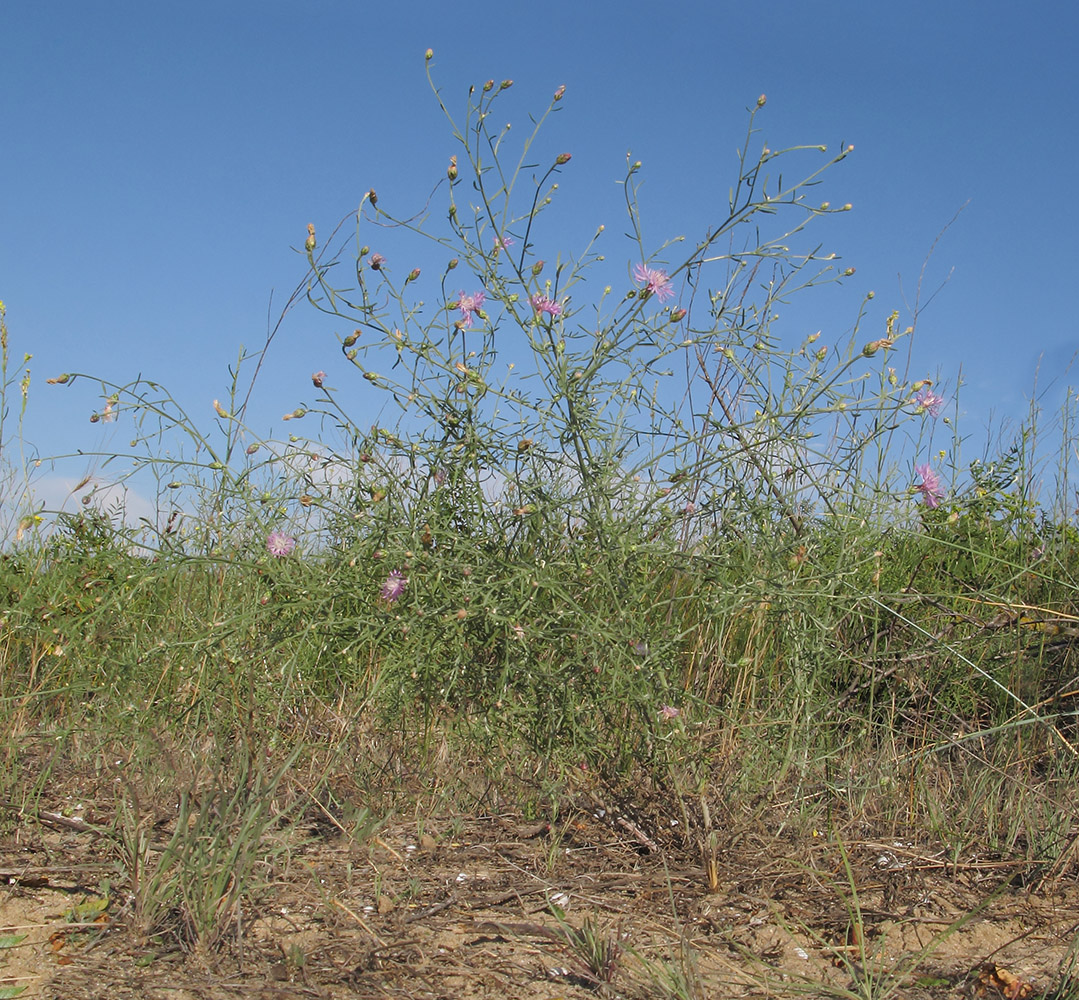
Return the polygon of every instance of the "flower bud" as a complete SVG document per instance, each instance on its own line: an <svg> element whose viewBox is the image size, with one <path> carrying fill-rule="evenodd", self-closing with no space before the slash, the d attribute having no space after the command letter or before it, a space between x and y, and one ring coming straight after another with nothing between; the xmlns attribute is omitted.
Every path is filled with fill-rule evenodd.
<svg viewBox="0 0 1079 1000"><path fill-rule="evenodd" d="M553 101L556 102L561 101L564 95L566 89L564 84L559 86L555 92L553 97Z"/></svg>
<svg viewBox="0 0 1079 1000"><path fill-rule="evenodd" d="M494 88L494 83L493 79L490 79L484 83L483 88L483 92L486 93L490 92Z"/></svg>
<svg viewBox="0 0 1079 1000"><path fill-rule="evenodd" d="M310 376L314 387L318 388L322 388L326 377L326 371L317 371Z"/></svg>
<svg viewBox="0 0 1079 1000"><path fill-rule="evenodd" d="M372 383L377 382L380 377L377 372L369 371L364 373L363 377L367 380Z"/></svg>
<svg viewBox="0 0 1079 1000"><path fill-rule="evenodd" d="M568 163L571 158L572 154L568 153L562 153L557 156L555 161L556 165L563 165L566 163Z"/></svg>
<svg viewBox="0 0 1079 1000"><path fill-rule="evenodd" d="M533 276L538 276L542 271L546 261L540 260L533 265L531 269Z"/></svg>
<svg viewBox="0 0 1079 1000"><path fill-rule="evenodd" d="M66 384L71 378L70 374L64 372L61 376L47 379L46 384Z"/></svg>
<svg viewBox="0 0 1079 1000"><path fill-rule="evenodd" d="M372 187L368 192L368 199L373 206L377 205L378 197L375 190Z"/></svg>
<svg viewBox="0 0 1079 1000"><path fill-rule="evenodd" d="M514 81L511 79L506 79L501 82L499 89L499 91L507 89L512 86Z"/></svg>
<svg viewBox="0 0 1079 1000"><path fill-rule="evenodd" d="M459 262L459 258L454 258L449 261L447 266L447 270L453 270L458 266Z"/></svg>
<svg viewBox="0 0 1079 1000"><path fill-rule="evenodd" d="M414 281L418 279L421 272L419 268L414 268L409 274L406 279L406 282Z"/></svg>
<svg viewBox="0 0 1079 1000"><path fill-rule="evenodd" d="M309 252L313 251L316 246L315 228L313 224L308 224L307 228L308 232L308 236L305 242L305 249Z"/></svg>
<svg viewBox="0 0 1079 1000"><path fill-rule="evenodd" d="M224 418L228 418L229 414L219 402L216 398L213 402L213 406L218 416Z"/></svg>
<svg viewBox="0 0 1079 1000"><path fill-rule="evenodd" d="M677 308L671 312L671 320L676 323L684 319L687 314L687 310L683 308Z"/></svg>
<svg viewBox="0 0 1079 1000"><path fill-rule="evenodd" d="M345 337L342 342L344 347L350 347L356 343L362 333L359 329L355 329L352 333Z"/></svg>
<svg viewBox="0 0 1079 1000"><path fill-rule="evenodd" d="M757 99L756 106L759 108L763 107L766 103L767 99L766 95L762 93Z"/></svg>
<svg viewBox="0 0 1079 1000"><path fill-rule="evenodd" d="M246 449L246 455L252 455L256 453L260 448L260 443L254 443Z"/></svg>
<svg viewBox="0 0 1079 1000"><path fill-rule="evenodd" d="M428 48L425 53L425 61L430 61L433 57L433 49Z"/></svg>

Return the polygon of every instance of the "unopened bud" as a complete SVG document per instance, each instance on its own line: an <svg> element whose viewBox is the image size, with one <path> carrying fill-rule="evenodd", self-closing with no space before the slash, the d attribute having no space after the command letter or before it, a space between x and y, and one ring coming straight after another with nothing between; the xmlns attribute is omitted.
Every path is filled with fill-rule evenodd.
<svg viewBox="0 0 1079 1000"><path fill-rule="evenodd" d="M259 443L254 443L246 449L246 455L253 455L258 451L260 447Z"/></svg>
<svg viewBox="0 0 1079 1000"><path fill-rule="evenodd" d="M507 89L512 86L514 81L511 79L506 79L501 82L499 89L499 91Z"/></svg>
<svg viewBox="0 0 1079 1000"><path fill-rule="evenodd" d="M544 267L546 261L540 260L533 265L531 269L533 275L538 276L542 271Z"/></svg>
<svg viewBox="0 0 1079 1000"><path fill-rule="evenodd" d="M842 275L847 277L851 276L855 273L856 269L853 267L847 267L842 273Z"/></svg>
<svg viewBox="0 0 1079 1000"><path fill-rule="evenodd" d="M555 161L556 165L563 165L566 163L568 163L571 158L572 154L568 153L562 153L557 156Z"/></svg>
<svg viewBox="0 0 1079 1000"><path fill-rule="evenodd" d="M553 97L553 101L558 102L563 98L565 91L565 85L561 85L556 90Z"/></svg>
<svg viewBox="0 0 1079 1000"><path fill-rule="evenodd" d="M846 203L843 207L843 211L848 211L852 210L853 207L851 203Z"/></svg>
<svg viewBox="0 0 1079 1000"><path fill-rule="evenodd" d="M766 103L767 99L766 95L762 93L757 99L756 106L759 108L763 107Z"/></svg>
<svg viewBox="0 0 1079 1000"><path fill-rule="evenodd" d="M313 224L308 224L307 228L308 232L308 236L305 242L305 249L309 252L313 251L316 246L315 228Z"/></svg>
<svg viewBox="0 0 1079 1000"><path fill-rule="evenodd" d="M457 158L454 154L450 159L450 163L447 171L447 175L450 181L456 180L458 176Z"/></svg>
<svg viewBox="0 0 1079 1000"><path fill-rule="evenodd" d="M61 376L47 379L46 384L66 384L70 379L70 374L64 372Z"/></svg>
<svg viewBox="0 0 1079 1000"><path fill-rule="evenodd" d="M817 352L815 356L818 361L824 361L827 356L828 351L827 347L821 347Z"/></svg>
<svg viewBox="0 0 1079 1000"><path fill-rule="evenodd" d="M425 53L425 60L430 61L433 57L433 49L428 48Z"/></svg>
<svg viewBox="0 0 1079 1000"><path fill-rule="evenodd" d="M459 262L459 258L454 258L449 261L447 268L449 270L453 270L458 266Z"/></svg>
<svg viewBox="0 0 1079 1000"><path fill-rule="evenodd" d="M342 342L344 347L350 347L356 343L361 334L361 330L357 329L345 337Z"/></svg>
<svg viewBox="0 0 1079 1000"><path fill-rule="evenodd" d="M674 322L680 322L687 314L687 310L683 308L677 308L671 312L671 320Z"/></svg>
<svg viewBox="0 0 1079 1000"><path fill-rule="evenodd" d="M409 274L406 279L406 282L414 281L418 279L421 272L419 268L414 268Z"/></svg>
<svg viewBox="0 0 1079 1000"><path fill-rule="evenodd" d="M492 78L484 83L483 88L484 93L490 92L494 86L494 82Z"/></svg>
<svg viewBox="0 0 1079 1000"><path fill-rule="evenodd" d="M228 418L229 414L219 402L216 398L213 402L213 406L218 416L224 418Z"/></svg>
<svg viewBox="0 0 1079 1000"><path fill-rule="evenodd" d="M377 205L378 197L376 192L372 187L368 192L368 199L372 205L372 206Z"/></svg>

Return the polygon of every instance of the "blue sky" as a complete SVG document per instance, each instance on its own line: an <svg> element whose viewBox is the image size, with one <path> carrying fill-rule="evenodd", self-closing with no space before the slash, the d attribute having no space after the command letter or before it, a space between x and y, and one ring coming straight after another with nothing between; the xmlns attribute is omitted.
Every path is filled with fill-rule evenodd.
<svg viewBox="0 0 1079 1000"><path fill-rule="evenodd" d="M1010 2L740 3L549 2L544 4L297 2L82 3L5 4L0 14L0 298L6 303L13 355L34 354L26 436L42 455L125 445L129 429L87 422L99 403L88 383L62 388L43 383L60 372L85 371L122 383L140 374L161 382L207 426L241 344L254 349L306 268L299 248L309 221L327 234L371 186L398 216L420 209L455 149L424 73L424 50L434 48L433 74L451 111L463 112L469 84L512 78L516 83L499 108L524 134L529 113L542 113L556 87L566 85L566 98L542 136L542 150L574 154L558 181L567 252L576 252L598 223L608 225L608 259L630 262L619 188L628 152L643 162L641 204L649 244L683 233L692 240L721 215L749 108L765 92L759 139L771 146L854 143L856 152L827 175L820 197L855 210L826 220L817 235L857 271L838 296L795 298L785 319L836 344L845 338L866 290L877 292L862 329L877 337L893 307L907 320L924 259L948 221L964 209L935 247L923 288L945 285L920 318L913 368L953 386L962 368L964 431L981 443L989 421L1024 416L1041 358L1041 384L1063 379L1044 399L1052 409L1076 375L1064 372L1079 344L1073 293L1079 209L1071 189L1079 153L1079 7L1061 2L1031 5L1021 16ZM258 434L280 435L279 414L312 397L309 372L325 368L359 415L376 405L366 384L340 367L335 337L341 327L302 304L286 318L261 375L250 422Z"/></svg>

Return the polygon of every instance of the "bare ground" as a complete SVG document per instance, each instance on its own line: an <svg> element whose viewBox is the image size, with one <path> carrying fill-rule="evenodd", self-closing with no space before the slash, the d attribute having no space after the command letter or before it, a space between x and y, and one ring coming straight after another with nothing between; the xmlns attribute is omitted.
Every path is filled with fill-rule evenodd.
<svg viewBox="0 0 1079 1000"><path fill-rule="evenodd" d="M388 824L360 843L316 811L267 870L266 887L233 915L223 944L206 955L163 939L140 940L134 929L126 882L110 840L42 807L35 823L20 821L0 843L0 934L26 937L0 953L0 985L23 986L25 997L80 998L486 998L823 996L840 995L873 997L1052 996L1079 922L1079 888L1069 867L1036 869L974 854L950 858L939 847L896 838L835 841L823 836L787 836L758 824L724 832L717 850L714 890L699 851L682 845L670 820L628 819L592 800L565 811L555 827L511 814L446 816ZM82 821L101 830L108 817L87 815ZM595 953L603 945L614 958L605 965Z"/></svg>

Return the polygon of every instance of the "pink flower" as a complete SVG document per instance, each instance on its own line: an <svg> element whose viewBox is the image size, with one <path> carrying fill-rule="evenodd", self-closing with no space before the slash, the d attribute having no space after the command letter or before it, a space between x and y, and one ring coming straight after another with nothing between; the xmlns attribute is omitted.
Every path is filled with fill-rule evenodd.
<svg viewBox="0 0 1079 1000"><path fill-rule="evenodd" d="M940 479L928 463L915 467L915 472L921 478L922 482L916 486L916 490L922 494L926 508L933 509L938 507L944 495Z"/></svg>
<svg viewBox="0 0 1079 1000"><path fill-rule="evenodd" d="M644 284L647 292L656 296L661 302L666 301L675 294L669 277L665 271L648 267L643 265L635 265L633 273L635 280Z"/></svg>
<svg viewBox="0 0 1079 1000"><path fill-rule="evenodd" d="M369 265L372 269L377 271L380 270L385 261L384 256L378 253L373 253L369 259Z"/></svg>
<svg viewBox="0 0 1079 1000"><path fill-rule="evenodd" d="M531 295L531 304L535 312L539 314L546 313L552 316L556 316L562 313L562 305L558 302L538 293Z"/></svg>
<svg viewBox="0 0 1079 1000"><path fill-rule="evenodd" d="M497 249L507 249L516 242L509 236L503 236L494 238L494 247Z"/></svg>
<svg viewBox="0 0 1079 1000"><path fill-rule="evenodd" d="M267 549L271 556L278 558L288 556L293 550L296 543L294 538L281 532L273 532L268 535L266 542Z"/></svg>
<svg viewBox="0 0 1079 1000"><path fill-rule="evenodd" d="M666 704L659 709L659 716L665 720L671 720L679 717L681 711L677 708Z"/></svg>
<svg viewBox="0 0 1079 1000"><path fill-rule="evenodd" d="M326 375L326 371L317 371L310 376L314 387L318 388L322 388Z"/></svg>
<svg viewBox="0 0 1079 1000"><path fill-rule="evenodd" d="M458 306L460 310L463 322L465 326L471 325L473 314L481 310L485 300L485 293L482 289L474 294L466 294L462 291L460 292Z"/></svg>
<svg viewBox="0 0 1079 1000"><path fill-rule="evenodd" d="M403 593L409 579L398 569L394 569L390 573L380 589L380 594L383 599L390 603L397 601Z"/></svg>
<svg viewBox="0 0 1079 1000"><path fill-rule="evenodd" d="M914 400L920 411L928 413L932 417L937 419L945 402L944 398L936 394L926 386L922 391Z"/></svg>

